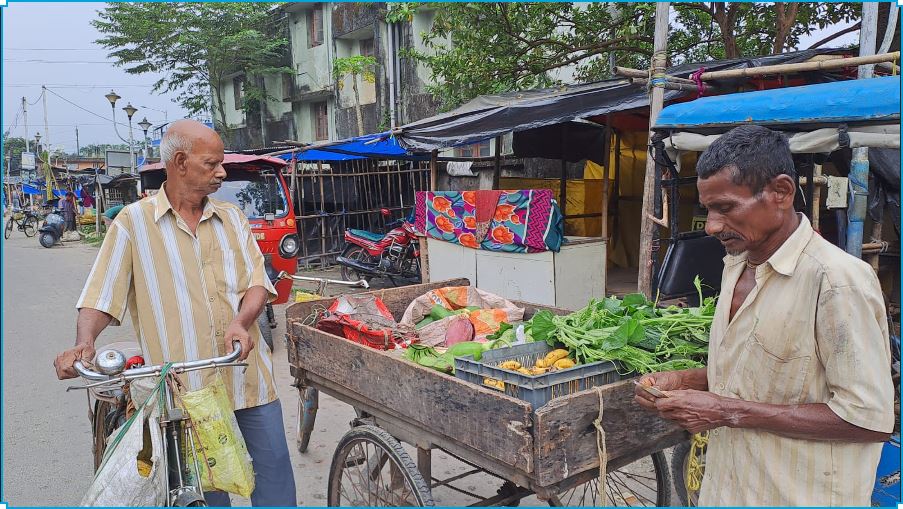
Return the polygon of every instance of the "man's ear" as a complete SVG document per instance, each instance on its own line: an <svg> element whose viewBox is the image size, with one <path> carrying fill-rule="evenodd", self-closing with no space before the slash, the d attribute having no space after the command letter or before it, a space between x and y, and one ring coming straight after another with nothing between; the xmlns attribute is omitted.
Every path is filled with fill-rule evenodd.
<svg viewBox="0 0 903 509"><path fill-rule="evenodd" d="M173 160L175 164L174 165L177 170L178 174L184 173L188 157L187 153L178 150L174 156Z"/></svg>
<svg viewBox="0 0 903 509"><path fill-rule="evenodd" d="M796 183L790 176L783 174L771 180L766 186L771 192L777 206L784 209L793 207L796 190Z"/></svg>

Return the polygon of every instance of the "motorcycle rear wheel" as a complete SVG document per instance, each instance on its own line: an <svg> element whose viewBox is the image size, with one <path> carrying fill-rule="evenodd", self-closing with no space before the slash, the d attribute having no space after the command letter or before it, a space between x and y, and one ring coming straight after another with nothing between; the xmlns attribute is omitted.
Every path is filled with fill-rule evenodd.
<svg viewBox="0 0 903 509"><path fill-rule="evenodd" d="M46 232L42 232L39 237L39 242L42 246L46 248L52 248L56 241L55 237L52 233Z"/></svg>
<svg viewBox="0 0 903 509"><path fill-rule="evenodd" d="M344 250L341 256L362 263L372 263L372 258L370 254L360 246L352 245L348 245ZM362 274L353 268L341 265L341 276L344 281L358 281L363 279L369 282L373 276L369 274Z"/></svg>

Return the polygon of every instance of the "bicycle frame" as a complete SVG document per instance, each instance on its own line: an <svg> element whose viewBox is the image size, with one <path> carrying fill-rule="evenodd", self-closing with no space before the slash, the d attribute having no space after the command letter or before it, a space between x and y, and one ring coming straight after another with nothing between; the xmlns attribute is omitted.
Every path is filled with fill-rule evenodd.
<svg viewBox="0 0 903 509"><path fill-rule="evenodd" d="M160 409L159 422L163 436L163 457L166 461L167 479L167 506L206 506L202 489L195 433L188 418L175 403L168 379L162 383L164 407ZM110 374L101 373L86 368L81 361L75 361L74 368L82 378L94 382L81 386L70 387L66 390L95 388L101 390L120 388L128 381L144 378L156 378L163 374L164 366L153 366L136 368L123 371L118 365L107 369ZM242 367L248 364L236 362L241 353L240 343L235 341L233 353L220 357L172 364L166 374L167 378L190 371L223 367ZM121 364L124 368L124 355Z"/></svg>

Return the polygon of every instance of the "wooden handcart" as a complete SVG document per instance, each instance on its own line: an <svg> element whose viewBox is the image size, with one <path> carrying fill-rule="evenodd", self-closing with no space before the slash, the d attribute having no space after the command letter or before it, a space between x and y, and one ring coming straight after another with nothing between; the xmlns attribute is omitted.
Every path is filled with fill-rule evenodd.
<svg viewBox="0 0 903 509"><path fill-rule="evenodd" d="M354 407L358 416L335 450L328 479L327 502L328 506L433 506L432 489L443 486L475 497L478 505L512 506L532 494L554 506L607 505L669 506L671 494L670 476L663 450L688 438L683 430L634 404L632 382L627 380L557 398L535 410L529 403L404 360L396 353L376 350L310 327L308 318L317 308L328 307L331 299L293 304L287 310L287 349L290 366L300 395L298 433L298 448L304 452L311 437L319 390ZM397 318L413 299L432 289L470 284L464 279L374 291ZM463 476L485 472L499 479L497 494L486 499L450 484ZM433 478L430 453L437 448L474 468L447 480ZM601 444L594 421L600 417L600 401L607 457L606 484L609 502L597 499ZM521 303L529 317L544 307ZM416 448L416 462L401 444L406 443Z"/></svg>

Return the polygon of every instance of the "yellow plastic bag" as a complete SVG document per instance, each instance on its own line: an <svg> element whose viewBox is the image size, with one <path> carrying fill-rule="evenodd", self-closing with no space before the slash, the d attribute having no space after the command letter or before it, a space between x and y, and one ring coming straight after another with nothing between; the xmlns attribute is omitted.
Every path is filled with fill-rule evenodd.
<svg viewBox="0 0 903 509"><path fill-rule="evenodd" d="M199 443L197 454L202 481L202 488L206 491L218 490L236 494L248 499L255 488L255 478L251 459L233 411L232 405L221 377L217 374L213 383L199 390L186 393L181 398L185 408L195 428Z"/></svg>

